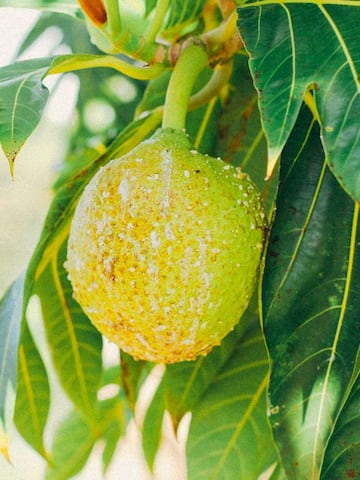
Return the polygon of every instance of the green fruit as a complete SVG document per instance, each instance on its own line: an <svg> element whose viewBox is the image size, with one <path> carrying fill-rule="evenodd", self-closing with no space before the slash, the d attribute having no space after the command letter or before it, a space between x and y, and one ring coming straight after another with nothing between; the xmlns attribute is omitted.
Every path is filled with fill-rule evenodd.
<svg viewBox="0 0 360 480"><path fill-rule="evenodd" d="M192 148L184 132L168 129L159 129L152 138L142 143L126 155L109 163L98 172L87 186L77 206L71 228L66 266L76 299L99 331L125 351L137 358L157 362L170 363L193 359L199 354L206 354L236 325L247 306L255 286L265 231L265 216L258 192L246 174L220 160L199 153Z"/></svg>

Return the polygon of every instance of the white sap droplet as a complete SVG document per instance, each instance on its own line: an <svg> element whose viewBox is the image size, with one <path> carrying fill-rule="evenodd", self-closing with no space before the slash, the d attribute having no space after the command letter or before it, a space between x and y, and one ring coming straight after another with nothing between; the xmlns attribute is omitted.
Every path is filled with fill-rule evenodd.
<svg viewBox="0 0 360 480"><path fill-rule="evenodd" d="M154 230L150 232L150 240L151 244L154 249L158 249L160 246L161 242L158 236L156 230L155 232Z"/></svg>
<svg viewBox="0 0 360 480"><path fill-rule="evenodd" d="M120 183L118 190L118 192L122 198L123 202L126 203L129 199L130 194L129 191L129 187L127 178L123 178Z"/></svg>
<svg viewBox="0 0 360 480"><path fill-rule="evenodd" d="M175 240L175 236L172 230L170 225L169 224L165 224L165 235L168 240Z"/></svg>
<svg viewBox="0 0 360 480"><path fill-rule="evenodd" d="M148 343L140 333L136 333L135 335L139 342L143 344L146 348L150 348L150 347Z"/></svg>
<svg viewBox="0 0 360 480"><path fill-rule="evenodd" d="M163 212L161 213L165 214L169 206L169 198L171 183L172 169L172 165L173 161L171 153L166 149L161 152L162 164L162 174L164 186L164 191L162 200L161 205Z"/></svg>
<svg viewBox="0 0 360 480"><path fill-rule="evenodd" d="M152 281L156 284L159 280L158 275L159 277L159 269L157 265L151 262L152 263L149 263L147 271L148 275L152 277ZM158 307L155 309L158 310Z"/></svg>

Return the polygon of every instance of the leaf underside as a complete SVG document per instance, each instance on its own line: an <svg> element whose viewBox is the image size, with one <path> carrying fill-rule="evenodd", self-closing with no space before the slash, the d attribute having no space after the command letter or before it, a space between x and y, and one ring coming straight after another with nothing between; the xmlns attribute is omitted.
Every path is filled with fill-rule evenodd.
<svg viewBox="0 0 360 480"><path fill-rule="evenodd" d="M20 333L20 327L22 316L22 311L24 283L24 274L14 282L4 295L0 302L0 421L5 422L5 411L8 388L10 384L14 388L16 383L17 350Z"/></svg>

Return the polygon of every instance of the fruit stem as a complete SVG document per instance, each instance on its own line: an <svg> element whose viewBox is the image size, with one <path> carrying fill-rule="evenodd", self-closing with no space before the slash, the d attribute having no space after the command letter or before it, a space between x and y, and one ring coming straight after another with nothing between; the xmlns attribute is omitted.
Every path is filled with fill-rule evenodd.
<svg viewBox="0 0 360 480"><path fill-rule="evenodd" d="M178 130L184 130L186 123L186 115L188 108L189 99L195 82L198 76L208 63L208 56L202 44L193 42L188 46L183 49L172 73L167 90L165 101L162 128L170 128Z"/></svg>
<svg viewBox="0 0 360 480"><path fill-rule="evenodd" d="M163 22L168 10L169 4L169 0L158 0L156 4L155 13L154 11L154 16L151 22L148 26L144 34L144 42L149 43L154 42Z"/></svg>

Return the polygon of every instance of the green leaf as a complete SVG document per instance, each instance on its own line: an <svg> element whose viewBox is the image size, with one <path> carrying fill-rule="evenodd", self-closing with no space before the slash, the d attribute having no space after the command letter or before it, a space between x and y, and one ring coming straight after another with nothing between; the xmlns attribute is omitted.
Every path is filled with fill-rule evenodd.
<svg viewBox="0 0 360 480"><path fill-rule="evenodd" d="M75 410L70 413L57 429L54 440L52 445L50 461L46 476L46 480L67 480L80 472L86 463L93 448L99 440L105 443L103 454L105 470L111 460L120 437L123 434L125 426L125 417L124 419L125 405L123 395L117 395L107 400L98 403L93 423L84 418L79 411Z"/></svg>
<svg viewBox="0 0 360 480"><path fill-rule="evenodd" d="M163 74L147 83L144 93L140 101L138 102L136 112L138 117L144 112L150 111L155 108L164 105L165 99L166 91L171 75L171 70L163 72Z"/></svg>
<svg viewBox="0 0 360 480"><path fill-rule="evenodd" d="M0 7L15 7L37 9L43 9L66 13L71 14L75 14L80 9L76 0L0 0Z"/></svg>
<svg viewBox="0 0 360 480"><path fill-rule="evenodd" d="M259 102L265 133L267 137L270 171L277 160L287 141L296 121L306 90L311 87L312 95L308 94L307 99L317 109L321 130L321 137L325 148L328 164L345 190L355 199L360 200L360 173L359 164L360 138L357 127L360 105L360 86L358 66L360 59L360 32L358 27L360 20L360 10L358 2L349 2L345 5L330 5L302 3L264 4L260 6L250 3L240 6L238 26L250 56L250 67L259 95Z"/></svg>
<svg viewBox="0 0 360 480"><path fill-rule="evenodd" d="M233 332L224 339L219 347L215 347L206 357L199 357L197 361L168 365L165 374L146 415L143 430L143 445L146 458L151 468L153 463L159 443L161 422L165 409L169 411L176 427L185 413L189 411L194 412L188 447L189 479L254 479L275 460L276 456L267 419L265 400L268 381L268 362L264 342L258 324L258 317L252 313L255 307L253 304ZM243 443L248 444L241 457L235 453ZM251 322L256 325L248 329ZM217 403L214 409L209 405ZM252 435L259 435L256 441ZM212 413L207 418L207 410Z"/></svg>
<svg viewBox="0 0 360 480"><path fill-rule="evenodd" d="M22 54L36 42L40 40L43 34L51 29L56 25L56 29L60 30L62 35L60 36L58 45L57 45L52 48L57 49L61 46L67 45L73 51L80 51L83 53L95 53L95 48L90 42L89 36L84 21L78 18L64 14L51 12L52 11L43 11L31 29L21 41L17 48L16 57L20 56Z"/></svg>
<svg viewBox="0 0 360 480"><path fill-rule="evenodd" d="M72 411L65 420L60 425L56 432L51 453L51 465L48 469L46 475L46 480L67 480L82 470L87 461L96 440L96 436L90 425L78 411Z"/></svg>
<svg viewBox="0 0 360 480"><path fill-rule="evenodd" d="M349 397L342 410L335 427L333 435L325 456L321 479L326 480L337 480L343 478L356 478L360 471L360 411L359 407L360 403L360 375L359 375Z"/></svg>
<svg viewBox="0 0 360 480"><path fill-rule="evenodd" d="M86 54L68 54L50 58L45 58L21 61L0 69L0 142L12 169L16 157L23 144L36 127L39 121L48 97L48 91L42 82L45 75L52 74L57 74L72 71L101 67L105 67L129 74L140 79L147 79L149 75L155 77L163 70L159 64L144 68L135 66L115 56L110 56ZM153 117L149 115L148 119L157 117L155 111Z"/></svg>
<svg viewBox="0 0 360 480"><path fill-rule="evenodd" d="M250 75L246 55L239 55L234 58L234 70L230 83L231 94L223 108L219 122L216 155L247 172L262 194L264 203L268 212L272 210L278 182L278 176L277 171L270 180L265 180L266 175L267 155L265 136L261 124L259 111L257 104L258 97Z"/></svg>
<svg viewBox="0 0 360 480"><path fill-rule="evenodd" d="M39 122L44 107L48 97L48 89L43 85L41 81L49 66L51 59L47 58L18 62L0 69L0 142L7 157L11 168L20 149Z"/></svg>
<svg viewBox="0 0 360 480"><path fill-rule="evenodd" d="M160 433L162 414L166 408L170 413L176 427L184 414L194 408L211 384L214 378L229 359L248 326L249 318L244 317L234 330L222 342L220 346L216 347L205 357L200 356L197 360L188 362L181 362L176 364L168 365L160 385L146 414L144 422L143 435L143 445L146 458L151 468L153 463L160 439Z"/></svg>
<svg viewBox="0 0 360 480"><path fill-rule="evenodd" d="M288 480L288 479L282 467L280 462L278 463L269 468L273 470L270 477L264 477L265 479L269 478L272 480Z"/></svg>
<svg viewBox="0 0 360 480"><path fill-rule="evenodd" d="M0 302L0 421L5 422L5 408L9 383L15 388L16 378L17 356L17 351L19 340L22 315L23 294L24 288L24 274L16 280L6 292Z"/></svg>
<svg viewBox="0 0 360 480"><path fill-rule="evenodd" d="M266 350L260 328L256 325L238 345L230 359L213 379L212 384L195 407L192 414L192 419L187 449L189 480L221 480L256 480L260 474L276 460L276 454L272 443L272 439L266 413L266 391L268 383L269 368Z"/></svg>
<svg viewBox="0 0 360 480"><path fill-rule="evenodd" d="M152 469L157 451L159 447L162 433L161 431L163 422L163 418L167 403L166 402L166 396L167 392L165 382L161 382L146 413L142 430L143 440L142 445L145 457L149 467Z"/></svg>
<svg viewBox="0 0 360 480"><path fill-rule="evenodd" d="M196 360L192 362L183 362L168 366L163 381L166 385L167 393L167 406L176 424L188 410L192 410L197 403L201 401L202 396L207 390L213 382L214 378L224 366L232 355L244 333L252 320L247 312L232 332L224 338L220 346L216 347L205 357L201 356Z"/></svg>
<svg viewBox="0 0 360 480"><path fill-rule="evenodd" d="M102 432L102 437L105 443L103 454L103 466L105 473L109 466L117 447L119 440L124 433L128 414L125 397L121 391L121 395L100 403L100 421Z"/></svg>
<svg viewBox="0 0 360 480"><path fill-rule="evenodd" d="M273 367L270 384L271 418L274 434L287 475L292 479L319 479L326 448L331 447L332 437L335 422L347 400L352 383L359 371L357 357L360 340L360 332L358 328L360 297L359 205L355 205L342 189L326 166L317 127L305 108L282 156L281 174L277 210L269 244L263 286L264 328Z"/></svg>
<svg viewBox="0 0 360 480"><path fill-rule="evenodd" d="M94 409L102 372L102 361L101 357L102 345L102 338L100 334L90 322L77 303L72 297L72 289L63 266L66 256L66 243L64 243L59 250L54 252L45 270L37 281L36 290L41 302L44 323L55 368L65 392L78 408L90 418L94 417Z"/></svg>
<svg viewBox="0 0 360 480"><path fill-rule="evenodd" d="M172 26L178 31L185 27L190 28L191 31L196 27L205 4L205 0L196 0L195 2L192 0L175 0L170 3L170 13L168 18L166 27L170 30Z"/></svg>
<svg viewBox="0 0 360 480"><path fill-rule="evenodd" d="M156 0L145 0L145 11L147 17L156 6Z"/></svg>
<svg viewBox="0 0 360 480"><path fill-rule="evenodd" d="M129 407L134 412L136 400L141 386L143 381L148 373L150 369L151 363L140 360L136 360L130 355L125 352L121 352L120 360L121 364L121 379L122 385L125 391Z"/></svg>
<svg viewBox="0 0 360 480"><path fill-rule="evenodd" d="M26 323L22 326L21 342L19 348L18 361L16 399L14 421L19 432L26 441L45 458L47 457L43 441L43 434L48 415L50 403L50 395L48 379L44 364Z"/></svg>

